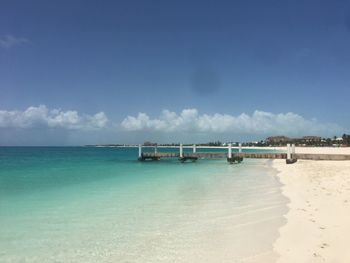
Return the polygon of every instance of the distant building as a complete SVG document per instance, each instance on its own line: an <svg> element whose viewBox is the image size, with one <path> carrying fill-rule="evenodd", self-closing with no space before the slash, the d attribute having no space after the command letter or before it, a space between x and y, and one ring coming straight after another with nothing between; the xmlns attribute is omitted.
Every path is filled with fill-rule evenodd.
<svg viewBox="0 0 350 263"><path fill-rule="evenodd" d="M149 141L145 141L143 145L146 146L157 146L157 143L153 143Z"/></svg>
<svg viewBox="0 0 350 263"><path fill-rule="evenodd" d="M343 141L343 138L342 137L338 137L334 140L339 141Z"/></svg>
<svg viewBox="0 0 350 263"><path fill-rule="evenodd" d="M273 136L266 138L265 142L266 141L268 143L280 143L287 142L291 140L289 137L283 136Z"/></svg>
<svg viewBox="0 0 350 263"><path fill-rule="evenodd" d="M319 136L303 136L302 139L303 141L308 142L318 142L322 140L323 139Z"/></svg>

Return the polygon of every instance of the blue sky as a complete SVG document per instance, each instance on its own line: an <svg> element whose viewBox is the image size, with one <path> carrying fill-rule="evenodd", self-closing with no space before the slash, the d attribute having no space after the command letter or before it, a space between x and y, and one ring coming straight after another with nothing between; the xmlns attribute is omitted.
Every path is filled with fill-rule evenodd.
<svg viewBox="0 0 350 263"><path fill-rule="evenodd" d="M241 140L261 139L268 135L281 134L297 136L313 133L328 136L350 132L350 112L348 102L350 95L350 1L180 1L12 1L2 0L0 7L0 145L59 145L118 142L136 143L151 140L166 142L174 141Z"/></svg>

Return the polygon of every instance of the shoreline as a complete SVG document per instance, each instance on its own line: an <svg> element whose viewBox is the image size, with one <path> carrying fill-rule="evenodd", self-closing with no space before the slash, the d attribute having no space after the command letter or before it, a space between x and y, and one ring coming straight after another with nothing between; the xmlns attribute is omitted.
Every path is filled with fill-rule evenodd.
<svg viewBox="0 0 350 263"><path fill-rule="evenodd" d="M278 263L326 262L337 263L350 262L350 251L347 246L350 242L350 161L321 161L299 160L294 164L286 165L285 160L273 160L272 167L276 169L278 173L276 175L282 184L282 194L291 201L287 204L289 210L284 216L288 222L279 229L279 236L273 245L273 249L279 256L277 260ZM330 150L326 148L297 148L297 152L320 153L324 153L329 154L336 153L349 154L350 148L339 148Z"/></svg>

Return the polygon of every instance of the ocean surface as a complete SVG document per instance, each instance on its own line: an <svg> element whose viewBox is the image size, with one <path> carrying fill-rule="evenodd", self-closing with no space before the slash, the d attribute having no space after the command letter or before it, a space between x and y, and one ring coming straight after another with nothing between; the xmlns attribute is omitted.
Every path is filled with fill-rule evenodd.
<svg viewBox="0 0 350 263"><path fill-rule="evenodd" d="M141 262L263 262L274 262L276 256L272 250L272 244L278 236L278 228L284 224L283 214L287 213L286 200L282 195L276 173L270 166L269 161L245 159L241 164L230 165L223 159L181 163L174 159L151 162L137 162L138 148L58 147L0 147L0 262L85 262Z"/></svg>

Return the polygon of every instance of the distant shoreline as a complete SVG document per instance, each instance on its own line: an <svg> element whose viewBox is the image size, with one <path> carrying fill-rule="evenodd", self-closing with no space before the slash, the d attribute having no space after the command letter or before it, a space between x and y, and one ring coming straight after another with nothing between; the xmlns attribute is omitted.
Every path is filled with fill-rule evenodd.
<svg viewBox="0 0 350 263"><path fill-rule="evenodd" d="M350 147L340 146L297 146L297 149L299 149L299 153L315 153L312 151L308 151L308 149L324 149L326 154L327 153L337 151L337 149L350 149ZM242 146L242 149L255 149L276 150L281 150L286 151L286 146ZM140 146L138 145L85 145L81 147L87 147L116 148L136 148ZM142 147L147 148L155 148L153 147L162 148L178 148L181 146L177 145L168 145L170 146L164 145L142 145ZM229 147L227 146L212 146L196 145L196 149L201 148L209 149L207 148L216 149L226 149ZM183 145L183 148L193 148L193 145L185 144L187 145ZM238 149L240 147L232 144L232 148L234 148ZM334 149L335 150L330 150L330 149ZM350 151L347 153L350 154Z"/></svg>

